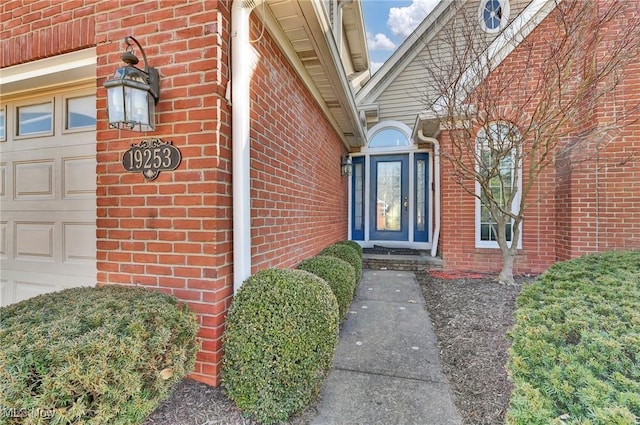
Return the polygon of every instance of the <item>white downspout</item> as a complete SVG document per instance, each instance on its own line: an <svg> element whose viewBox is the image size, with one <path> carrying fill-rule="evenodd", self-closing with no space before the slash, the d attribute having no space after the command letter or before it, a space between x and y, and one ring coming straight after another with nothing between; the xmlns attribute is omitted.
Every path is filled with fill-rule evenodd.
<svg viewBox="0 0 640 425"><path fill-rule="evenodd" d="M434 228L432 241L431 256L434 257L437 255L437 249L439 237L441 217L440 216L441 205L440 196L440 146L438 140L434 138L425 136L424 135L422 128L419 128L417 133L420 141L432 144L434 149L434 216Z"/></svg>
<svg viewBox="0 0 640 425"><path fill-rule="evenodd" d="M232 148L233 241L234 295L242 284L251 274L251 215L250 192L250 82L255 63L255 55L249 39L250 27L250 13L256 5L257 1L234 0L231 13L231 57L232 61L231 74Z"/></svg>

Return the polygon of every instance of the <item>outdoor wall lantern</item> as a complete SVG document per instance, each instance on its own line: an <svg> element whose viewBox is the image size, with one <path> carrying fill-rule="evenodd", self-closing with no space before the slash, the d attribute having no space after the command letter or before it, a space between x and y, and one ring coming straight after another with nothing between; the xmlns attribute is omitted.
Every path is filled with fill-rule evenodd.
<svg viewBox="0 0 640 425"><path fill-rule="evenodd" d="M108 119L110 127L140 132L155 131L155 107L159 99L159 73L155 68L149 67L146 55L142 47L134 37L128 35L124 40L127 45L126 51L120 57L127 65L116 70L112 78L105 82L104 86L107 90L107 99ZM132 41L137 46L144 59L144 70L140 69L135 66L140 60L134 55Z"/></svg>
<svg viewBox="0 0 640 425"><path fill-rule="evenodd" d="M352 171L353 165L351 157L348 155L342 157L341 162L341 175L343 176L352 174Z"/></svg>

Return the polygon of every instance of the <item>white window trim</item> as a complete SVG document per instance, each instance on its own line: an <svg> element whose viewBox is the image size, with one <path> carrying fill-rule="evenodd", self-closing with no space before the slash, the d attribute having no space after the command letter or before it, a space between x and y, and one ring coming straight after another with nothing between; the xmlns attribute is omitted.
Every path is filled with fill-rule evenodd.
<svg viewBox="0 0 640 425"><path fill-rule="evenodd" d="M475 180L475 192L476 196L475 201L475 247L480 248L499 249L498 241L487 241L481 239L481 213L482 205L480 200L481 192L480 184ZM514 160L514 168L519 168L517 185L518 190L511 206L511 211L516 214L518 213L521 198L522 184L522 161L517 161L518 155L516 155L516 160ZM518 249L522 249L522 240L523 228L521 227L517 243L518 245ZM476 157L479 157L479 149L481 149L477 142L478 135L476 135ZM490 123L490 125L499 124L504 124L511 125L510 123L498 122ZM475 166L477 171L478 164L476 162Z"/></svg>
<svg viewBox="0 0 640 425"><path fill-rule="evenodd" d="M412 129L407 125L399 121L387 120L378 123L367 131L367 140L366 147L360 150L363 152L387 153L399 152L406 152L415 149L415 143L412 138ZM404 134L409 142L408 146L376 147L373 148L369 147L369 142L380 132L388 129L397 130Z"/></svg>

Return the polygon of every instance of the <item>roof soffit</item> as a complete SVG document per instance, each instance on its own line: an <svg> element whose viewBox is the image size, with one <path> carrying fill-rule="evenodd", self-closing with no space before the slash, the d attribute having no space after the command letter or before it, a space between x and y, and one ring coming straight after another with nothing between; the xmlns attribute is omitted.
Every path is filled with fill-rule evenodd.
<svg viewBox="0 0 640 425"><path fill-rule="evenodd" d="M266 25L266 28L295 69L318 103L333 126L338 131L347 147L358 147L365 141L365 133L358 116L352 87L346 76L338 50L330 30L330 24L319 0L301 2L292 0L279 0L277 1L267 1L267 8L256 8L255 10Z"/></svg>

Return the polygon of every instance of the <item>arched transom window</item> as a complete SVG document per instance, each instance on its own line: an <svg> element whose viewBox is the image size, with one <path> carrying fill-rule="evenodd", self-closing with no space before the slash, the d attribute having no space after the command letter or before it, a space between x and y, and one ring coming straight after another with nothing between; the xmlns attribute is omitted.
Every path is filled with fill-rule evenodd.
<svg viewBox="0 0 640 425"><path fill-rule="evenodd" d="M398 122L388 122L384 123L380 123L372 128L369 133L369 148L384 148L407 147L411 146L410 135L410 130L408 126Z"/></svg>

